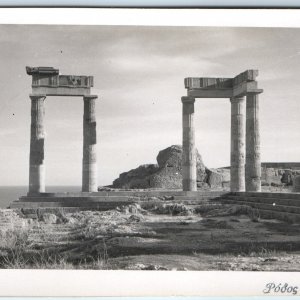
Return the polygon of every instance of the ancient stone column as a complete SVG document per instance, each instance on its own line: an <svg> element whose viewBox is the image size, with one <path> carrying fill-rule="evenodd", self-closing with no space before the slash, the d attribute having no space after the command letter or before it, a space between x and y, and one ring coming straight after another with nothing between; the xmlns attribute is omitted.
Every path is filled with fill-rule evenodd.
<svg viewBox="0 0 300 300"><path fill-rule="evenodd" d="M92 95L84 96L84 104L83 127L83 147L82 184L82 192L97 192L97 170L96 147L97 142L96 133L96 126L95 103L98 96Z"/></svg>
<svg viewBox="0 0 300 300"><path fill-rule="evenodd" d="M183 191L197 191L197 184L196 155L195 143L194 122L194 105L195 99L188 97L182 97L183 109L182 121L183 133L183 140L182 145L183 149L182 160L182 181Z"/></svg>
<svg viewBox="0 0 300 300"><path fill-rule="evenodd" d="M30 95L31 101L31 128L30 151L29 174L29 194L45 192L45 175L44 152L44 141L45 137L44 126L44 121L45 109L44 105L46 96L42 95Z"/></svg>
<svg viewBox="0 0 300 300"><path fill-rule="evenodd" d="M246 97L247 98L246 103L246 172L246 191L250 191L261 192L261 172L260 149L260 144L259 121L259 115L258 94L248 93Z"/></svg>
<svg viewBox="0 0 300 300"><path fill-rule="evenodd" d="M230 175L231 173L230 189L232 192L236 192L245 191L245 156L244 152L245 142L245 124L243 111L244 105L244 98L242 97L238 98L234 96L231 100L231 170Z"/></svg>

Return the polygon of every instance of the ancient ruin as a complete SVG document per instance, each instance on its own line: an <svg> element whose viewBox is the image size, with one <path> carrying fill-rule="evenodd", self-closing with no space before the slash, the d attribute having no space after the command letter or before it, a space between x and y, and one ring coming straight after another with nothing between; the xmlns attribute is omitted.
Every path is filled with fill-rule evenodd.
<svg viewBox="0 0 300 300"><path fill-rule="evenodd" d="M232 78L185 78L185 86L188 95L181 98L183 106L182 115L183 141L182 140L183 152L182 162L183 174L182 186L184 191L197 191L196 176L195 130L194 127L194 103L196 98L229 98L231 103L231 179L230 188L231 192L241 192L245 191L254 192L261 192L261 186L260 140L259 127L259 108L258 95L264 91L258 88L256 78L258 75L258 70L248 70ZM246 97L246 122L243 113L244 97ZM246 165L244 149L246 139Z"/></svg>
<svg viewBox="0 0 300 300"><path fill-rule="evenodd" d="M37 218L41 211L55 211L63 206L65 212L83 210L107 210L122 206L140 202L149 197L168 199L172 201L193 201L198 204L208 200L219 204L236 204L249 206L258 209L261 217L300 221L299 198L299 169L297 164L293 163L267 163L261 164L260 159L259 109L258 96L263 90L258 88L256 78L259 72L255 70L248 70L233 78L185 78L185 85L187 92L187 96L182 97L183 109L183 140L182 147L174 145L160 152L157 158L158 165L143 166L122 174L114 183L112 187L105 187L98 190L97 183L96 139L96 126L95 103L97 96L90 93L93 82L93 76L82 76L60 75L58 69L45 67L31 68L27 67L27 73L32 76L31 113L31 129L29 183L29 193L13 203L9 207L22 209L22 213ZM82 188L82 192L45 193L44 130L45 100L47 96L81 96L84 100L83 133ZM230 178L230 194L223 184L216 187L213 180L227 174L229 180L227 169L222 174L210 170L204 166L195 147L194 110L194 103L196 98L230 98L231 106L231 155ZM294 192L281 193L279 182L286 186L294 184ZM262 181L265 186L279 185L278 189L272 192L261 192ZM242 112L246 97L246 116ZM201 189L206 184L211 190ZM201 190L197 191L197 183ZM244 154L244 145L246 149Z"/></svg>
<svg viewBox="0 0 300 300"><path fill-rule="evenodd" d="M47 96L70 96L83 97L84 103L83 128L83 148L82 171L82 192L93 192L97 191L97 170L96 147L96 127L95 104L97 96L91 94L91 87L93 87L93 76L59 75L59 70L51 67L38 67L36 68L26 67L27 74L32 76L32 94L30 94L31 104L31 128L30 151L29 182L29 195L31 195L45 192L45 176L44 147L45 133L44 129L45 101Z"/></svg>
<svg viewBox="0 0 300 300"><path fill-rule="evenodd" d="M258 74L258 70L248 70L232 78L185 78L185 85L187 96L182 97L183 109L182 125L183 129L182 153L182 185L183 191L197 191L197 160L195 146L194 119L194 103L196 98L230 98L231 106L231 177L230 188L231 192L253 191L257 192L261 191L260 137L259 130L259 109L258 96L263 90L258 88L256 78ZM82 182L82 192L97 192L96 134L96 128L95 105L96 95L91 95L91 88L93 84L93 76L59 75L59 70L51 67L40 67L34 68L26 67L27 74L32 76L32 92L30 96L32 105L31 112L31 133L29 179L29 195L45 192L44 135L44 119L45 111L44 104L47 96L81 96L84 100ZM246 121L243 113L244 97L246 97ZM246 163L245 161L244 147L246 141Z"/></svg>

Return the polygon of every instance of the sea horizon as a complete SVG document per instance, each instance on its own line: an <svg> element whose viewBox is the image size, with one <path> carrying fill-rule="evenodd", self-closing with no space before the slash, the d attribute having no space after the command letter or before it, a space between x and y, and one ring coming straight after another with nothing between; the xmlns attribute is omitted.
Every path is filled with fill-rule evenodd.
<svg viewBox="0 0 300 300"><path fill-rule="evenodd" d="M27 194L28 190L28 186L24 185L2 185L4 186L0 186L0 208L7 208L10 204L12 202L18 200L21 196L25 196ZM81 191L81 186L71 185L51 185L46 187L46 192L77 192Z"/></svg>

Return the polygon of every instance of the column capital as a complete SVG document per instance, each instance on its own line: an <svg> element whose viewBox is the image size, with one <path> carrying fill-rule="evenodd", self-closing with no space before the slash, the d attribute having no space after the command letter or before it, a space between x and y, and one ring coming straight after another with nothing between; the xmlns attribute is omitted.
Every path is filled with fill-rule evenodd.
<svg viewBox="0 0 300 300"><path fill-rule="evenodd" d="M195 98L187 96L182 96L181 99L182 103L194 103L195 102Z"/></svg>
<svg viewBox="0 0 300 300"><path fill-rule="evenodd" d="M243 101L244 101L244 97L231 97L230 100L231 103L239 103Z"/></svg>
<svg viewBox="0 0 300 300"><path fill-rule="evenodd" d="M84 95L83 98L85 100L91 100L99 98L98 97L98 95Z"/></svg>
<svg viewBox="0 0 300 300"><path fill-rule="evenodd" d="M251 96L257 96L263 92L263 90L261 89L254 91L248 91L246 94L246 96L250 95Z"/></svg>
<svg viewBox="0 0 300 300"><path fill-rule="evenodd" d="M44 94L30 94L29 96L31 100L36 100L42 98L43 98L43 101L46 97L46 95Z"/></svg>

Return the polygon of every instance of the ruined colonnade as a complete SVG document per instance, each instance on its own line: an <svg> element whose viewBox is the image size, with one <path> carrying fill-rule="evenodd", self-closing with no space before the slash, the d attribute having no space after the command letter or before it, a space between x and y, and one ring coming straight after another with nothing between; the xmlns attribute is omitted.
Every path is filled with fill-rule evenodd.
<svg viewBox="0 0 300 300"><path fill-rule="evenodd" d="M235 192L250 191L261 192L261 173L260 150L259 115L259 108L258 95L263 91L257 88L257 83L255 79L258 75L258 70L248 70L233 78L185 78L185 85L189 95L182 97L182 120L183 136L182 143L183 147L182 168L183 179L182 183L184 191L197 191L196 149L195 144L194 113L194 106L195 98L229 98L231 103L231 143L230 162L231 166L230 173L231 177L230 186L230 191ZM246 97L246 117L243 113L244 109L245 99ZM244 151L246 143L246 156Z"/></svg>
<svg viewBox="0 0 300 300"><path fill-rule="evenodd" d="M183 175L182 186L184 191L197 191L197 177L194 121L194 104L196 98L229 98L231 103L231 153L230 157L231 171L231 179L230 188L232 192L247 191L261 191L261 183L259 113L258 95L263 91L257 87L256 77L259 75L257 70L248 70L232 78L185 78L185 86L187 90L187 96L182 97L183 110L182 118L183 136L182 177ZM83 128L82 188L82 192L97 192L96 126L95 107L97 96L89 94L93 83L93 76L59 75L59 70L49 67L40 67L34 68L26 67L27 74L32 76L31 113L31 131L29 177L29 194L37 194L45 192L44 142L45 138L44 122L45 110L45 99L49 96L82 96L84 101ZM246 117L243 110L246 97ZM246 156L244 149L246 143Z"/></svg>
<svg viewBox="0 0 300 300"><path fill-rule="evenodd" d="M93 78L90 76L81 76L59 75L57 69L41 67L39 68L27 68L27 74L33 76L32 91L34 92L30 95L31 103L31 131L30 148L29 171L29 194L45 193L45 172L44 153L45 131L44 121L45 111L45 101L47 96L82 96L84 104L83 125L83 147L82 170L82 192L97 192L97 165L96 146L97 142L96 133L96 125L95 106L97 95L90 95L90 88L93 84Z"/></svg>

